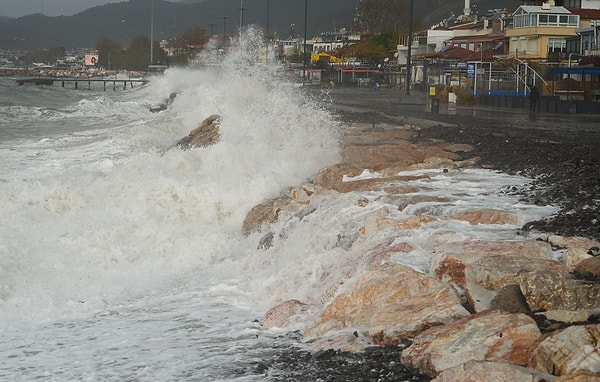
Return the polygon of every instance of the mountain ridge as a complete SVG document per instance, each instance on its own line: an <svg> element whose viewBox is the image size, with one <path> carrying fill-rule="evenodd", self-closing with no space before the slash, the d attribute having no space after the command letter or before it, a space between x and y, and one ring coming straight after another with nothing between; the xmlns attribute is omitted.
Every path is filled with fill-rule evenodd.
<svg viewBox="0 0 600 382"><path fill-rule="evenodd" d="M73 48L93 48L101 38L109 38L119 42L122 47L127 47L135 35L150 35L152 9L149 0L130 0L93 7L71 16L48 17L38 13L17 18L0 17L0 49L34 49L58 47ZM200 27L213 34L236 33L240 24L240 0L190 0L186 2L173 3L163 0L154 0L154 38L158 40L173 38L190 28ZM323 0L316 6L309 4L307 29L309 38L321 32L350 28L356 5L353 0ZM277 32L279 39L291 36L304 36L304 2L296 0L282 0L269 2L269 24L271 32ZM415 5L416 25L427 28L449 16L451 12L462 13L464 0L435 0ZM244 4L243 25L256 24L264 28L267 23L267 0L246 0ZM498 0L471 0L485 13L488 7L499 7ZM519 6L520 0L504 0L503 7L514 9ZM410 0L401 0L407 7Z"/></svg>

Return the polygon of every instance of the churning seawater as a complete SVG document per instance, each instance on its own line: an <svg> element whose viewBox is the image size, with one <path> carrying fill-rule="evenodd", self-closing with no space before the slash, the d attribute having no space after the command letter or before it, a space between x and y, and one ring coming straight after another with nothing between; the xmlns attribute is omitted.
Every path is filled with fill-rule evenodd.
<svg viewBox="0 0 600 382"><path fill-rule="evenodd" d="M249 370L256 361L266 357L275 342L272 334L265 333L256 321L279 296L260 290L261 281L254 277L256 243L240 235L242 221L251 207L314 174L321 166L338 161L337 123L322 107L303 97L299 88L286 85L276 69L250 62L254 47L240 47L227 56L206 57L198 69L175 69L152 79L147 86L103 91L101 84L78 90L71 86L18 86L13 78L0 78L0 236L0 380L180 380L260 380ZM221 141L213 147L185 151L172 146L212 114L221 115ZM156 114L150 111L175 92L178 97L168 110ZM258 277L270 278L270 271Z"/></svg>
<svg viewBox="0 0 600 382"><path fill-rule="evenodd" d="M281 234L266 252L256 249L261 233L245 237L240 233L243 220L253 206L313 176L322 167L340 161L339 144L340 122L319 102L288 82L277 66L266 67L253 52L261 52L262 42L251 35L227 54L209 52L197 68L168 70L163 76L152 78L148 85L118 91L54 86L18 86L12 78L0 78L0 346L0 380L91 381L253 381L267 378L254 366L295 341L259 325L266 308L292 297L309 303L323 295L323 289L348 275L352 256L370 247L368 242L340 244L340 238L356 235L360 217L385 205L379 193L364 193L372 201L366 209L356 210L356 195L330 194L316 198L303 218L291 217L272 229ZM422 182L423 193L447 197L451 202L441 206L422 203L395 214L418 214L420 209L459 209L471 205L513 210L524 222L551 214L552 209L519 204L514 196L498 193L504 187L523 183L527 180L483 170L470 170L452 175L426 170L431 176ZM416 230L402 240L412 242L418 249L398 260L425 271L430 257L430 235L447 232L464 239L512 238L515 227L489 228L446 222ZM221 140L214 146L186 151L172 147L211 114L221 115ZM165 112L150 112L173 93L178 93L174 103Z"/></svg>

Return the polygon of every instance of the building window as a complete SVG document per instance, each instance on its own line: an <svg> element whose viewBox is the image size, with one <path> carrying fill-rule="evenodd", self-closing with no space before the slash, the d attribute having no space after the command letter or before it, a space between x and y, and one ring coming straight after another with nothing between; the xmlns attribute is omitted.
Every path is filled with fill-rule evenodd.
<svg viewBox="0 0 600 382"><path fill-rule="evenodd" d="M553 53L564 52L566 48L566 39L554 38L550 38L548 44L548 52Z"/></svg>
<svg viewBox="0 0 600 382"><path fill-rule="evenodd" d="M563 5L564 7L569 8L581 8L581 0L564 0Z"/></svg>

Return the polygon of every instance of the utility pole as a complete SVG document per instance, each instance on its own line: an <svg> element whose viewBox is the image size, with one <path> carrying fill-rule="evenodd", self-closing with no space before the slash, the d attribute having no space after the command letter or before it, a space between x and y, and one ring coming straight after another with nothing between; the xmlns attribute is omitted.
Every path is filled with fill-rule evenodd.
<svg viewBox="0 0 600 382"><path fill-rule="evenodd" d="M406 82L406 95L408 96L410 95L411 73L411 65L412 45L413 23L414 0L410 0L409 22L408 43L407 48L408 46L407 53L407 61Z"/></svg>
<svg viewBox="0 0 600 382"><path fill-rule="evenodd" d="M307 76L307 55L306 57L307 51L307 10L308 0L305 0L305 5L304 26L304 42L303 46L304 50L303 57L304 58L303 63L303 86L306 82Z"/></svg>
<svg viewBox="0 0 600 382"><path fill-rule="evenodd" d="M266 25L266 51L265 62L267 65L269 60L268 58L269 54L270 34L270 0L267 0L267 4Z"/></svg>
<svg viewBox="0 0 600 382"><path fill-rule="evenodd" d="M225 37L226 33L226 21L229 17L226 16L221 18L223 18L223 37Z"/></svg>
<svg viewBox="0 0 600 382"><path fill-rule="evenodd" d="M246 10L243 6L243 0L240 0L240 33L241 33L243 25L243 15L245 10Z"/></svg>
<svg viewBox="0 0 600 382"><path fill-rule="evenodd" d="M154 25L154 0L152 0L151 9L151 21L150 40L150 65L154 64L153 63L153 45Z"/></svg>

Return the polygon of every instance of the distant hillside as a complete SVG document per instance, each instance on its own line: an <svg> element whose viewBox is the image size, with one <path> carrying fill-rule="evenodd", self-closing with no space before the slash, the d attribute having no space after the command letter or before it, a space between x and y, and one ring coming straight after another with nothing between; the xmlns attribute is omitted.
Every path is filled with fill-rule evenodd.
<svg viewBox="0 0 600 382"><path fill-rule="evenodd" d="M151 2L147 0L130 0L126 2L113 3L92 8L72 16L49 17L39 14L16 18L0 18L0 49L31 49L53 47L78 48L93 48L101 38L106 37L118 41L124 49L128 46L133 36L141 34L150 36ZM240 22L240 0L192 0L182 3L173 3L162 0L154 0L154 39L168 39L179 35L188 28L202 27L209 33L222 34L224 29L230 35L238 30ZM318 2L309 1L308 18L308 35L312 36L321 32L351 27L353 13L358 0L322 0ZM302 36L304 32L304 2L297 0L270 1L270 31L278 33L279 37L286 38L291 34ZM430 0L415 2L415 23L426 28L446 18L453 12L460 14L464 5L464 0ZM257 24L266 28L267 18L267 0L245 0L244 5L243 24ZM488 8L504 7L514 10L520 5L520 0L472 0L471 4L477 4L484 14ZM408 5L410 0L400 0Z"/></svg>

